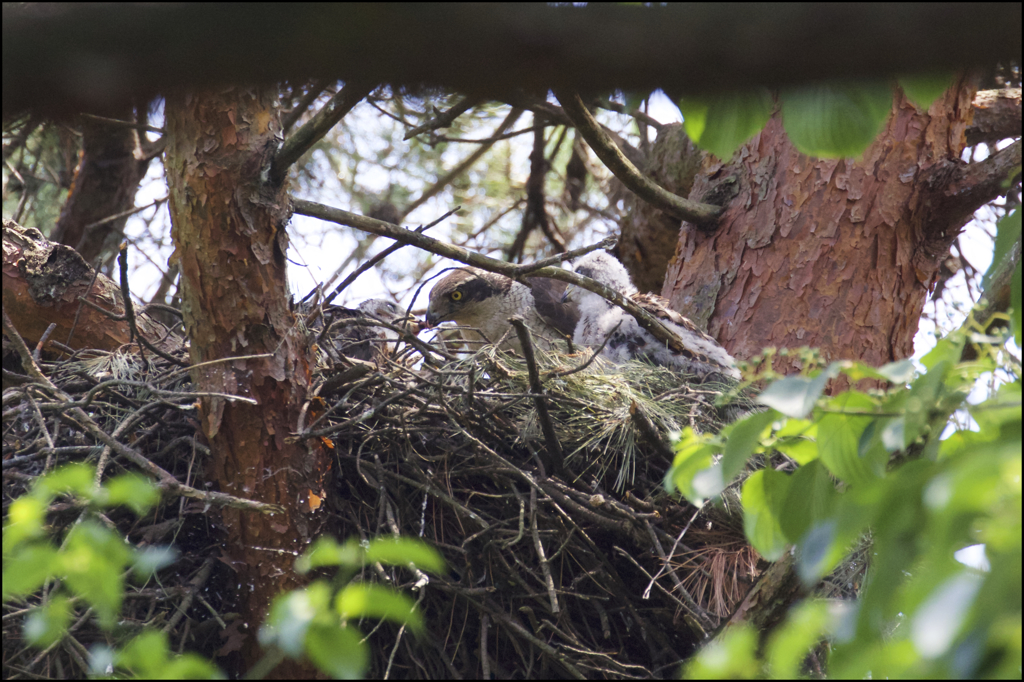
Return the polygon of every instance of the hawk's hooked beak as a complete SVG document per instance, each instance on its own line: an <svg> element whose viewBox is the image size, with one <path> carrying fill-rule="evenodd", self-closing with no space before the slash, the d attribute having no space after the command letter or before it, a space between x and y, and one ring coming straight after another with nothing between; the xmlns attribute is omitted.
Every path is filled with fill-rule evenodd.
<svg viewBox="0 0 1024 682"><path fill-rule="evenodd" d="M434 327L442 321L432 308L428 308L425 318L424 328L429 329Z"/></svg>
<svg viewBox="0 0 1024 682"><path fill-rule="evenodd" d="M576 285L568 284L562 294L561 299L561 303L566 303L572 301L575 290L577 289Z"/></svg>

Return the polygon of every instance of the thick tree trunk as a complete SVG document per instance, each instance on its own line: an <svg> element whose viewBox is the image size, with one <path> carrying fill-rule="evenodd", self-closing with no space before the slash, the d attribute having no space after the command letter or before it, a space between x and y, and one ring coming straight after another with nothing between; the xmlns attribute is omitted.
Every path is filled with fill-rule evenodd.
<svg viewBox="0 0 1024 682"><path fill-rule="evenodd" d="M146 173L151 156L143 148L137 130L83 118L80 124L82 132L82 151L70 194L62 209L60 217L50 236L52 240L72 247L91 265L101 253L114 251L123 233L128 216L124 214L134 207L134 199L140 182ZM115 115L126 120L133 117L129 108Z"/></svg>
<svg viewBox="0 0 1024 682"><path fill-rule="evenodd" d="M697 200L728 183L736 189L716 231L709 235L684 222L663 291L675 308L690 315L738 358L749 358L768 345L783 348L820 347L826 360L854 358L875 365L912 356L914 335L931 285L969 211L935 213L933 205L948 202L948 182L935 182L936 174L959 174L975 86L971 79L960 80L924 113L897 91L892 112L881 134L860 159L822 160L809 158L796 151L785 134L778 113L728 164L707 157L690 197ZM776 360L776 369L785 373L798 369L792 356ZM973 212L974 203L966 202L962 208Z"/></svg>
<svg viewBox="0 0 1024 682"><path fill-rule="evenodd" d="M216 362L193 369L192 377L198 391L244 396L258 401L256 405L208 397L201 399L202 427L211 447L210 478L226 493L283 506L286 512L272 517L225 508L220 513L227 541L222 559L237 571L238 606L248 638L242 649L244 669L250 669L259 655L255 634L274 595L298 585L293 568L294 560L316 533L315 509L329 462L321 442L293 442L289 437L299 424L310 381L310 370L304 349L293 332L295 321L289 309L285 270L287 202L283 187L269 187L260 180L267 172L280 130L275 91L232 89L168 98L166 109L169 142L166 161L176 258L180 265L182 308L194 364ZM310 674L297 666L279 666L276 674ZM214 362L241 356L237 361Z"/></svg>

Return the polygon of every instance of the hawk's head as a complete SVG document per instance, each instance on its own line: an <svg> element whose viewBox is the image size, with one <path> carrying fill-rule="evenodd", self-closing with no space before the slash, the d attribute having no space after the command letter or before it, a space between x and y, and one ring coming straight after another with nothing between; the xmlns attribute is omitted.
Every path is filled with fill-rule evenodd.
<svg viewBox="0 0 1024 682"><path fill-rule="evenodd" d="M614 257L603 251L597 251L587 255L578 261L574 268L576 273L593 279L626 296L636 293L637 289L633 284L626 268Z"/></svg>
<svg viewBox="0 0 1024 682"><path fill-rule="evenodd" d="M426 318L427 325L432 327L444 321L454 321L463 326L478 327L495 316L502 307L502 301L508 294L513 283L511 279L501 275L472 268L461 268L454 271L439 281L431 290Z"/></svg>

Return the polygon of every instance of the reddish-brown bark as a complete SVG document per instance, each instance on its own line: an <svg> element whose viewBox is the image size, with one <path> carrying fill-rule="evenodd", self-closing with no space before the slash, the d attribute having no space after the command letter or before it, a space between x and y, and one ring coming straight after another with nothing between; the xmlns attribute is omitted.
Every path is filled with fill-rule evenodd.
<svg viewBox="0 0 1024 682"><path fill-rule="evenodd" d="M941 219L931 208L937 200L948 203L947 182L934 182L937 168L957 175L976 85L965 78L952 87L924 113L897 91L892 112L881 133L860 159L826 160L808 158L796 151L783 130L778 114L728 164L708 157L690 195L698 200L724 182L734 183L738 192L727 206L717 230L709 235L684 222L663 292L675 308L693 316L738 358L749 358L767 346L790 348L812 346L821 348L826 359L855 358L876 365L912 355L913 340L928 291L957 231L979 202L965 200L956 221ZM786 373L796 369L793 358L778 358L776 369Z"/></svg>
<svg viewBox="0 0 1024 682"><path fill-rule="evenodd" d="M286 512L273 517L229 509L220 511L227 541L222 559L236 570L238 588L237 601L249 637L242 651L245 669L249 669L260 654L254 636L274 595L299 585L292 566L296 555L303 550L318 526L310 504L310 494L322 495L321 483L329 462L320 442L294 442L288 437L296 430L311 379L305 351L294 334L285 276L287 201L283 188L263 184L280 129L274 91L231 89L168 98L166 110L168 139L166 162L176 258L182 274L181 297L185 325L191 341L191 359L195 364L233 357L269 354L196 368L192 374L197 390L243 396L257 400L257 406L215 398L202 398L202 426L211 446L210 478L226 493L283 506ZM280 666L276 674L309 674L296 666Z"/></svg>
<svg viewBox="0 0 1024 682"><path fill-rule="evenodd" d="M102 274L98 275L74 249L45 240L37 229L20 226L5 219L3 229L3 305L14 326L31 347L37 343L51 323L56 325L49 338L77 349L85 348L113 350L130 341L130 326L126 319L112 319L111 315L123 317L125 313L121 292L117 284ZM148 315L140 313L136 315L137 330L150 342L166 349L164 342L170 340L170 347L179 344L180 339L170 339L168 329ZM82 304L80 297L111 313L107 315L94 307Z"/></svg>
<svg viewBox="0 0 1024 682"><path fill-rule="evenodd" d="M105 220L133 208L138 185L145 175L151 156L142 147L137 130L84 118L80 123L82 134L82 148L71 191L62 209L60 217L50 236L52 240L71 246L92 264L105 248L112 250L123 231L128 216ZM118 118L130 119L130 109L118 113Z"/></svg>

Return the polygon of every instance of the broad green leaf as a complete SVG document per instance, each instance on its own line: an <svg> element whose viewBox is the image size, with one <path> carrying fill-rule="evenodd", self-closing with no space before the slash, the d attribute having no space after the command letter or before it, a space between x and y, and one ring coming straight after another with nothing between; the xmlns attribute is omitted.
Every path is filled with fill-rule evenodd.
<svg viewBox="0 0 1024 682"><path fill-rule="evenodd" d="M303 575L313 569L328 566L341 566L357 568L365 564L365 550L355 538L348 539L344 544L340 544L332 538L326 536L317 539L310 548L305 551L296 562L296 571Z"/></svg>
<svg viewBox="0 0 1024 682"><path fill-rule="evenodd" d="M150 546L136 552L132 570L135 577L141 580L145 580L176 561L178 553L173 546Z"/></svg>
<svg viewBox="0 0 1024 682"><path fill-rule="evenodd" d="M762 129L770 118L774 107L772 97L768 89L758 88L751 92L736 92L700 98L686 98L678 102L687 135L701 148L710 152L722 160L729 160L739 147Z"/></svg>
<svg viewBox="0 0 1024 682"><path fill-rule="evenodd" d="M1014 382L1003 384L992 398L969 407L969 411L979 426L979 437L987 437L993 440L999 436L1005 426L1015 423L1019 424L1021 420L1022 385L1019 380Z"/></svg>
<svg viewBox="0 0 1024 682"><path fill-rule="evenodd" d="M77 594L90 603L96 611L103 628L112 628L120 611L124 593L123 573L129 561L131 554L123 539L110 530L92 521L85 521L73 527L68 536L64 550L60 556L61 569L64 573L67 585Z"/></svg>
<svg viewBox="0 0 1024 682"><path fill-rule="evenodd" d="M706 440L693 432L692 428L687 427L680 434L674 445L676 453L673 465L666 474L665 487L670 493L677 491L693 504L700 506L705 498L697 494L694 486L693 479L697 473L710 467L713 461L714 449L708 444Z"/></svg>
<svg viewBox="0 0 1024 682"><path fill-rule="evenodd" d="M910 636L918 652L926 659L933 659L946 653L953 644L968 614L983 580L981 576L975 573L964 571L945 582L935 590L930 598L918 608L910 623Z"/></svg>
<svg viewBox="0 0 1024 682"><path fill-rule="evenodd" d="M103 487L107 492L106 502L108 506L127 506L137 515L142 516L159 501L160 493L156 485L144 477L137 474L129 473L113 478L105 483Z"/></svg>
<svg viewBox="0 0 1024 682"><path fill-rule="evenodd" d="M720 494L727 486L729 481L725 478L721 462L716 462L711 466L696 472L692 478L692 487L695 500L704 500L712 498Z"/></svg>
<svg viewBox="0 0 1024 682"><path fill-rule="evenodd" d="M39 537L43 534L45 515L49 502L39 497L23 495L12 502L8 510L6 522L3 528L3 552L4 560L19 545L28 540Z"/></svg>
<svg viewBox="0 0 1024 682"><path fill-rule="evenodd" d="M945 362L947 367L951 367L957 363L961 357L964 344L964 338L960 335L952 335L939 340L934 348L921 358L921 363L928 370L934 370L940 363Z"/></svg>
<svg viewBox="0 0 1024 682"><path fill-rule="evenodd" d="M802 153L812 157L825 158L859 157L878 135L892 107L892 91L887 82L844 84L829 83L781 91L780 98L784 127L795 147Z"/></svg>
<svg viewBox="0 0 1024 682"><path fill-rule="evenodd" d="M774 435L775 439L771 446L802 465L818 459L817 430L817 424L805 419L790 418Z"/></svg>
<svg viewBox="0 0 1024 682"><path fill-rule="evenodd" d="M789 611L784 622L769 635L767 646L767 658L771 666L771 675L777 679L796 679L802 675L801 665L813 647L819 643L828 630L830 619L827 605L822 600L807 600L797 605Z"/></svg>
<svg viewBox="0 0 1024 682"><path fill-rule="evenodd" d="M953 78L952 74L932 74L923 76L902 77L898 79L908 99L920 110L927 111L935 100L942 96L952 84Z"/></svg>
<svg viewBox="0 0 1024 682"><path fill-rule="evenodd" d="M713 639L684 665L683 674L684 679L753 679L761 676L761 667L755 655L758 642L757 632L748 624L743 624L729 628L720 636Z"/></svg>
<svg viewBox="0 0 1024 682"><path fill-rule="evenodd" d="M66 465L44 475L36 481L33 487L33 495L48 500L59 494L70 493L78 496L85 500L92 500L98 491L94 484L95 468L90 465L77 463Z"/></svg>
<svg viewBox="0 0 1024 682"><path fill-rule="evenodd" d="M331 592L329 585L321 581L316 581L304 589L284 593L275 598L266 621L259 631L259 641L264 647L274 644L291 657L296 658L301 656L309 627L318 619L328 623L332 619L328 617Z"/></svg>
<svg viewBox="0 0 1024 682"><path fill-rule="evenodd" d="M372 541L366 552L366 562L379 562L391 565L405 566L412 562L417 568L441 575L445 570L445 562L438 552L421 541L414 540L409 538L379 538Z"/></svg>
<svg viewBox="0 0 1024 682"><path fill-rule="evenodd" d="M801 541L811 526L830 517L834 509L838 494L825 466L818 460L798 468L790 477L785 501L779 515L780 526L789 542L795 544Z"/></svg>
<svg viewBox="0 0 1024 682"><path fill-rule="evenodd" d="M306 642L306 652L314 664L333 678L342 679L360 679L364 677L369 663L369 648L358 629L351 626L346 627L335 624L314 624L310 629Z"/></svg>
<svg viewBox="0 0 1024 682"><path fill-rule="evenodd" d="M1018 263L1012 276L1011 285L1011 320L1015 342L1018 348L1022 346L1022 317L1022 307L1024 307L1024 301L1022 301L1022 264Z"/></svg>
<svg viewBox="0 0 1024 682"><path fill-rule="evenodd" d="M335 601L335 609L343 619L374 618L384 619L407 625L414 633L422 632L423 627L422 616L415 610L413 601L405 595L380 585L364 583L347 585L338 595Z"/></svg>
<svg viewBox="0 0 1024 682"><path fill-rule="evenodd" d="M844 558L847 544L838 536L838 523L833 519L825 519L812 524L804 534L798 548L797 572L806 588L811 589Z"/></svg>
<svg viewBox="0 0 1024 682"><path fill-rule="evenodd" d="M170 652L169 646L168 635L162 631L147 629L141 634L135 637L115 655L115 665L125 668L135 676L142 679L162 677L167 665Z"/></svg>
<svg viewBox="0 0 1024 682"><path fill-rule="evenodd" d="M993 259L989 269L983 277L982 286L987 294L992 294L987 289L992 276L1002 267L1004 261L1009 255L1011 251L1021 240L1022 226L1020 207L1019 207L998 221L996 239L994 245Z"/></svg>
<svg viewBox="0 0 1024 682"><path fill-rule="evenodd" d="M166 667L160 674L167 679L225 679L224 674L214 664L198 655L189 653L185 653L174 656Z"/></svg>
<svg viewBox="0 0 1024 682"><path fill-rule="evenodd" d="M903 447L908 446L924 433L926 427L930 422L933 411L939 409L939 399L945 388L945 380L950 366L948 359L939 362L927 372L915 379L907 395L903 420Z"/></svg>
<svg viewBox="0 0 1024 682"><path fill-rule="evenodd" d="M853 484L862 484L875 480L877 474L870 458L861 456L860 442L862 434L874 418L870 416L862 416L856 413L875 411L876 407L875 403L865 395L855 391L848 391L830 400L829 409L838 411L825 413L819 422L819 450L821 460L835 476L846 482Z"/></svg>
<svg viewBox="0 0 1024 682"><path fill-rule="evenodd" d="M762 436L766 434L772 423L778 416L776 412L770 410L751 414L728 426L723 432L727 439L721 463L724 478L727 482L732 480L743 468L749 458L759 444Z"/></svg>
<svg viewBox="0 0 1024 682"><path fill-rule="evenodd" d="M93 671L100 675L107 675L105 661L129 670L133 676L142 679L223 679L223 674L216 666L199 656L188 653L176 655L170 650L167 634L156 630L146 630L111 657L106 651L95 651L90 666Z"/></svg>
<svg viewBox="0 0 1024 682"><path fill-rule="evenodd" d="M748 541L768 561L773 562L781 558L786 549L786 541L771 501L784 499L788 480L786 475L771 469L762 469L752 474L743 484L741 498L744 514L744 528Z"/></svg>
<svg viewBox="0 0 1024 682"><path fill-rule="evenodd" d="M4 602L11 597L18 597L30 594L36 590L57 571L60 562L56 550L48 544L39 543L18 548L5 557L3 571L3 583L2 590Z"/></svg>
<svg viewBox="0 0 1024 682"><path fill-rule="evenodd" d="M839 367L838 363L833 363L815 378L808 378L797 376L785 377L775 381L771 384L756 398L757 402L768 406L789 417L804 418L810 413L825 387L828 380L838 375Z"/></svg>
<svg viewBox="0 0 1024 682"><path fill-rule="evenodd" d="M71 613L71 607L67 598L57 593L43 606L32 611L26 619L24 630L25 637L32 644L40 648L45 648L61 639L70 623Z"/></svg>

